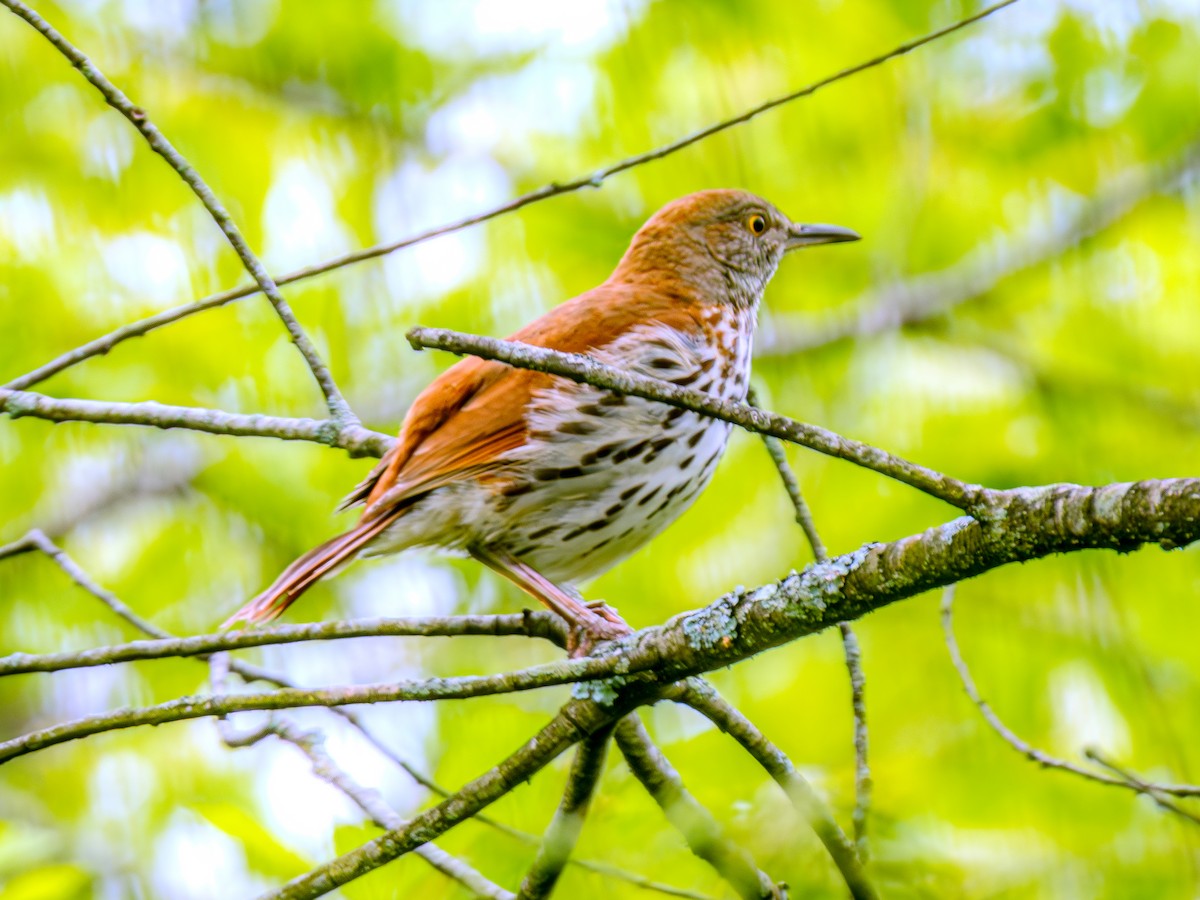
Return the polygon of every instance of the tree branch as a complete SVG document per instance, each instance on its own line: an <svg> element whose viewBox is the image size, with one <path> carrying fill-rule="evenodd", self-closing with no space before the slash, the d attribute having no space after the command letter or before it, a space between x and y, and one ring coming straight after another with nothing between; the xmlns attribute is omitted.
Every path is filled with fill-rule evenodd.
<svg viewBox="0 0 1200 900"><path fill-rule="evenodd" d="M723 732L734 738L783 790L796 810L813 829L833 860L855 900L873 900L879 896L867 876L855 846L847 837L837 823L828 807L787 756L763 735L751 721L719 695L709 683L698 677L693 677L667 694L669 698L692 708L707 718Z"/></svg>
<svg viewBox="0 0 1200 900"><path fill-rule="evenodd" d="M498 675L449 678L409 679L383 684L346 686L317 689L290 688L255 694L185 697L148 707L130 708L84 717L37 731L0 743L0 764L37 750L104 732L145 725L154 725L252 710L273 710L303 707L325 707L384 702L459 699L515 692L562 684L634 674L642 670L617 654L553 662ZM656 662L651 654L642 656L642 665L650 669Z"/></svg>
<svg viewBox="0 0 1200 900"><path fill-rule="evenodd" d="M856 635L850 623L843 622L838 625L842 640L844 656L851 685L851 701L854 720L855 774L855 805L852 817L857 851L860 860L864 861L868 858L867 819L870 806L872 784L869 765L869 747L865 700L865 675L862 668L861 649ZM765 446L774 463L793 506L796 520L804 533L817 562L822 563L828 560L826 548L818 532L796 476L788 462L784 447L776 438L764 436ZM752 391L746 400L757 407L757 400Z"/></svg>
<svg viewBox="0 0 1200 900"><path fill-rule="evenodd" d="M602 729L581 742L578 746L562 799L546 831L533 864L523 880L517 896L519 900L547 900L552 893L564 868L573 852L602 772L612 730L611 726Z"/></svg>
<svg viewBox="0 0 1200 900"><path fill-rule="evenodd" d="M710 865L734 890L743 900L783 900L784 894L771 878L759 870L750 855L730 841L717 821L686 789L679 774L653 743L636 713L631 713L619 721L613 735L632 773L660 807L668 820L681 833L692 852Z"/></svg>
<svg viewBox="0 0 1200 900"><path fill-rule="evenodd" d="M340 425L336 421L239 414L204 408L172 406L151 401L132 403L53 398L38 393L0 389L0 411L14 418L28 416L56 422L77 421L105 424L143 425L164 429L179 428L229 436L269 437L283 440L308 441L346 450L352 456L382 456L394 442L394 438L365 428L356 422Z"/></svg>
<svg viewBox="0 0 1200 900"><path fill-rule="evenodd" d="M610 703L626 689L664 687L683 678L727 665L922 592L968 578L1005 564L1074 550L1107 548L1128 552L1143 543L1156 543L1169 550L1200 539L1200 479L1168 479L1094 488L1063 484L996 492L981 521L965 517L888 544L872 544L759 588L730 592L703 609L677 616L661 626L644 629L620 640L600 644L594 657L551 663L508 674L317 690L290 690L224 699L186 698L157 706L89 717L0 743L0 761L57 743L111 729L255 709L337 705L407 699L448 699L527 689L585 679L597 682L576 687L577 693Z"/></svg>
<svg viewBox="0 0 1200 900"><path fill-rule="evenodd" d="M816 93L823 88L888 62L972 24L1017 1L1005 0L977 13L864 62L840 71L780 97L767 101L736 116L716 123L665 145L618 161L587 175L565 182L553 182L496 207L397 241L385 243L337 257L278 277L274 283L281 286L374 258L479 224L553 197L598 187L611 177L652 161L660 160L711 136L744 123L769 110ZM107 353L120 343L187 317L257 293L261 286L253 285L228 290L189 304L185 304L126 325L70 351L25 375L12 380L4 388L23 390L89 358Z"/></svg>
<svg viewBox="0 0 1200 900"><path fill-rule="evenodd" d="M565 353L525 344L442 329L415 327L406 335L415 349L431 348L496 360L515 367L557 375L617 392L660 402L731 423L752 432L777 437L876 471L969 512L986 499L988 492L979 485L970 485L866 444L845 438L827 429L803 423L741 403L725 401L678 385L626 372L581 354Z"/></svg>
<svg viewBox="0 0 1200 900"><path fill-rule="evenodd" d="M308 758L316 776L341 792L373 820L384 831L404 826L404 819L389 806L378 791L359 784L335 762L326 750L322 736L300 730L295 724L283 719L274 719L261 728L241 737L231 734L226 719L218 719L216 725L223 742L231 748L251 746L273 736L296 747ZM416 853L436 869L486 900L515 900L515 895L493 883L472 867L433 844L429 843L416 849ZM223 694L229 667L228 653L218 653L210 661L211 682L214 692Z"/></svg>
<svg viewBox="0 0 1200 900"><path fill-rule="evenodd" d="M632 692L609 707L592 700L577 699L566 704L549 724L506 759L490 769L441 803L411 820L402 828L387 833L263 896L262 900L304 900L322 895L434 839L455 825L478 812L522 782L527 780L572 745L602 729L645 699L645 693Z"/></svg>
<svg viewBox="0 0 1200 900"><path fill-rule="evenodd" d="M278 624L253 629L177 638L138 641L80 651L40 654L14 653L0 658L0 676L37 672L48 672L134 661L196 656L257 646L366 637L397 636L449 637L462 636L520 636L562 641L565 631L559 619L547 611L530 611L518 614L461 616L363 619L301 624Z"/></svg>
<svg viewBox="0 0 1200 900"><path fill-rule="evenodd" d="M342 395L328 369L263 265L251 250L226 209L199 174L151 121L144 110L136 106L123 92L110 82L86 56L43 18L19 0L0 0L15 14L44 36L100 93L107 104L122 114L189 187L208 211L261 291L266 295L304 359L323 394L332 418L340 426L360 424Z"/></svg>
<svg viewBox="0 0 1200 900"><path fill-rule="evenodd" d="M1009 728L982 698L959 648L953 629L953 605L955 584L946 586L941 605L941 615L944 637L950 656L965 692L990 726L1002 739L1025 757L1043 767L1061 770L1104 785L1124 787L1149 796L1161 806L1190 818L1192 815L1170 804L1164 804L1162 795L1189 796L1200 796L1200 785L1150 783L1129 775L1102 760L1094 749L1087 752L1089 758L1118 773L1118 778L1093 771L1050 755L1028 743Z"/></svg>

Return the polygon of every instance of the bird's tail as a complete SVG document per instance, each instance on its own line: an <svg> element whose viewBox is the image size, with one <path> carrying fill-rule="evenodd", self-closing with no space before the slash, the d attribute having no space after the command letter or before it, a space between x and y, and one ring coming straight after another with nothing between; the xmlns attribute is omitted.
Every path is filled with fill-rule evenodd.
<svg viewBox="0 0 1200 900"><path fill-rule="evenodd" d="M221 626L225 628L240 622L255 624L271 621L280 615L311 586L344 563L352 559L374 538L394 522L395 516L384 516L368 522L361 523L354 528L325 542L309 551L290 564L269 587L240 609Z"/></svg>

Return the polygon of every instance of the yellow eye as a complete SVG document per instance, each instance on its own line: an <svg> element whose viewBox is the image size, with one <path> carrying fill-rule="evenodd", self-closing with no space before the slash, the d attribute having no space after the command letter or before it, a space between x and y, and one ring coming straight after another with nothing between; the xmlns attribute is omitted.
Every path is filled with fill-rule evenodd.
<svg viewBox="0 0 1200 900"><path fill-rule="evenodd" d="M759 214L754 214L749 217L747 221L747 226L754 234L759 235L763 233L766 229L767 225L765 217Z"/></svg>

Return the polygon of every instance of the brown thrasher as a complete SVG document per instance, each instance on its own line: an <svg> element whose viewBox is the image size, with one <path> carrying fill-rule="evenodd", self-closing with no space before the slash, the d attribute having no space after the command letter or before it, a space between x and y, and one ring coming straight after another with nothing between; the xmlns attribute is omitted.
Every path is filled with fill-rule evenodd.
<svg viewBox="0 0 1200 900"><path fill-rule="evenodd" d="M228 620L258 622L274 619L314 583L357 555L383 555L421 544L469 554L507 578L584 632L586 644L629 632L612 610L586 606L572 585L604 571L646 543L681 514L708 483L725 448L731 425L689 411L478 358L467 358L446 371L418 396L405 417L397 443L339 507L366 506L357 525L298 558L262 593ZM747 396L756 311L766 286L787 250L810 245L859 239L855 232L832 225L796 225L769 203L745 191L713 190L690 194L663 207L643 225L609 279L559 306L512 335L511 340L562 351L585 353L606 364L739 402Z"/></svg>

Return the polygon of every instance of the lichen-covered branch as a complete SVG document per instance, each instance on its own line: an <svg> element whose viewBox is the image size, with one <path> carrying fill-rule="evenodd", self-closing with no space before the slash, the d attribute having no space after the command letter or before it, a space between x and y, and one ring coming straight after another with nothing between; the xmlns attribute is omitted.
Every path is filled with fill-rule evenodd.
<svg viewBox="0 0 1200 900"><path fill-rule="evenodd" d="M185 429L227 436L267 437L292 441L308 441L346 450L353 456L382 456L394 441L392 437L366 429L355 422L340 425L333 420L236 414L213 409L165 405L150 401L130 403L53 398L39 393L0 389L0 411L15 419L26 416L57 422L76 421L103 424L141 425L164 429Z"/></svg>
<svg viewBox="0 0 1200 900"><path fill-rule="evenodd" d="M614 738L632 773L660 807L668 820L679 830L693 853L711 865L743 900L783 900L784 894L778 885L757 867L751 857L728 838L717 821L687 790L679 774L654 744L636 714L629 714L616 725Z"/></svg>
<svg viewBox="0 0 1200 900"><path fill-rule="evenodd" d="M545 664L510 674L309 691L294 690L232 698L186 698L157 706L89 717L0 743L0 761L54 744L107 730L254 709L273 709L398 700L448 699L533 688L592 678L576 688L579 695L610 703L626 689L665 687L682 678L719 668L906 598L974 576L1006 564L1084 548L1129 551L1146 542L1172 549L1200 539L1200 479L1168 479L1093 487L1064 484L997 492L980 520L965 517L888 544L871 544L756 589L733 591L705 607L597 648L595 657Z"/></svg>
<svg viewBox="0 0 1200 900"><path fill-rule="evenodd" d="M846 438L826 429L793 420L743 403L730 402L674 384L620 370L582 354L564 353L526 344L434 328L415 327L406 335L415 349L430 348L500 361L515 367L549 373L621 393L658 401L731 423L752 432L773 436L853 463L891 477L968 512L986 500L988 491L977 485L970 485L872 446Z"/></svg>

